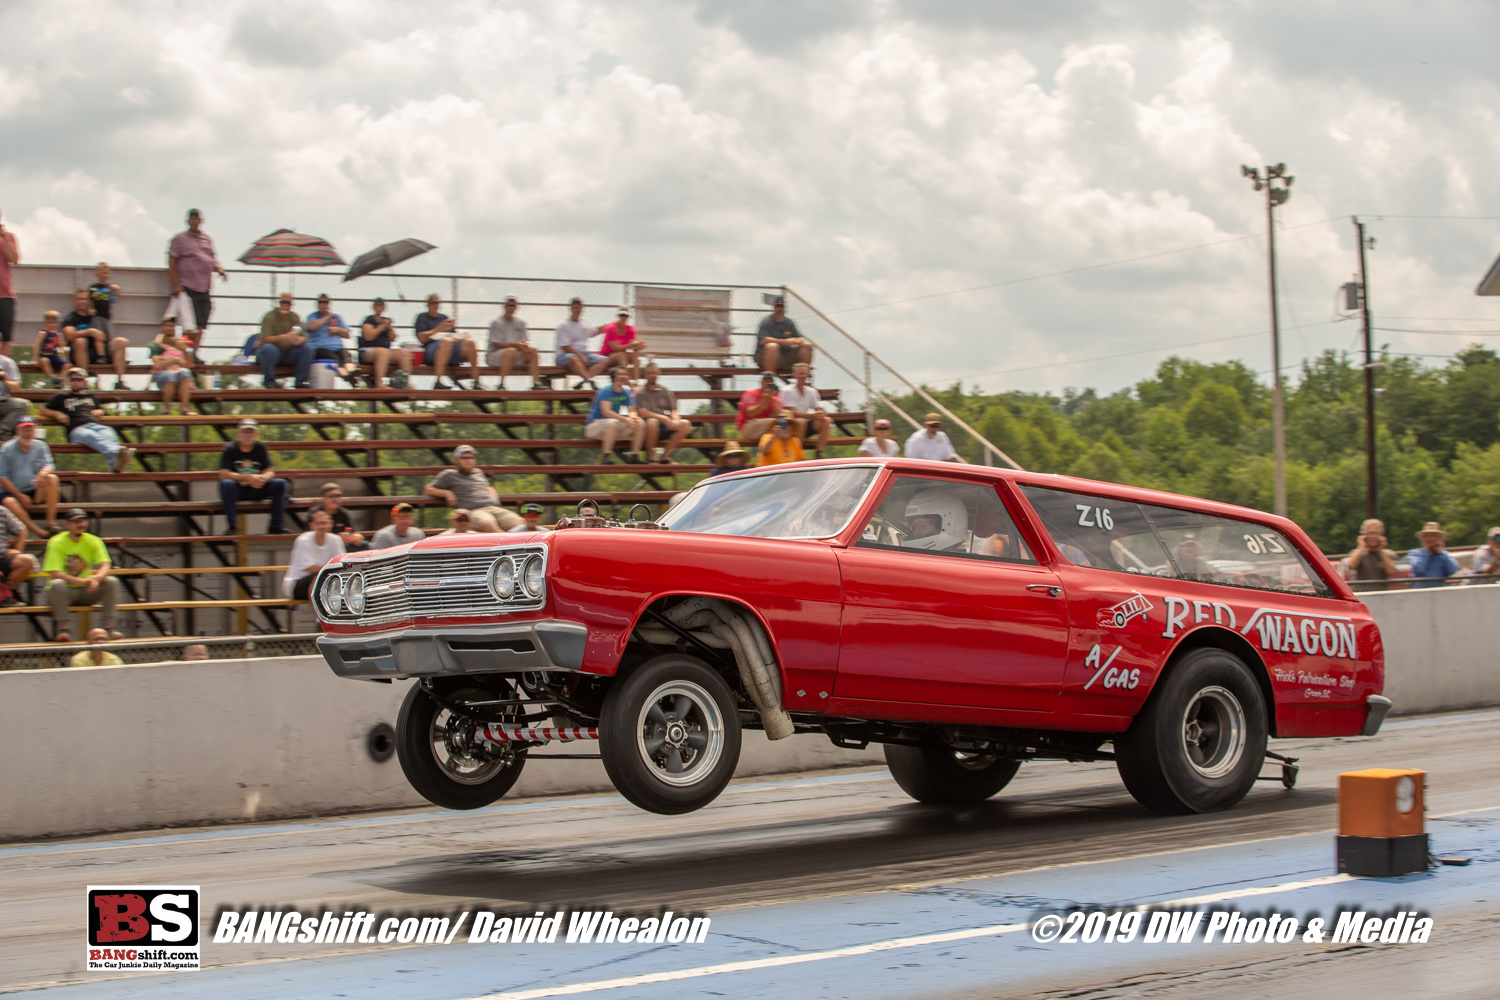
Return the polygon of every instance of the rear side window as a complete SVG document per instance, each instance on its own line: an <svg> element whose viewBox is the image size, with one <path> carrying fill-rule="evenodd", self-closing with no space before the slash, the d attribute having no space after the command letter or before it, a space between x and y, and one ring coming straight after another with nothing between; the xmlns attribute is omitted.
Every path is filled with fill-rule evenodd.
<svg viewBox="0 0 1500 1000"><path fill-rule="evenodd" d="M1289 540L1279 532L1263 525L1175 508L1141 505L1162 539L1180 578L1245 587L1327 596L1332 595L1325 581L1313 570Z"/></svg>
<svg viewBox="0 0 1500 1000"><path fill-rule="evenodd" d="M1076 565L1145 575L1172 576L1172 571L1161 543L1139 506L1130 502L1092 495L1022 485L1021 490L1038 514L1047 530L1066 558Z"/></svg>
<svg viewBox="0 0 1500 1000"><path fill-rule="evenodd" d="M1255 523L1184 510L1022 484L1021 489L1064 556L1076 565L1128 573L1158 576L1255 589L1330 596L1330 589L1286 537L1273 529Z"/></svg>

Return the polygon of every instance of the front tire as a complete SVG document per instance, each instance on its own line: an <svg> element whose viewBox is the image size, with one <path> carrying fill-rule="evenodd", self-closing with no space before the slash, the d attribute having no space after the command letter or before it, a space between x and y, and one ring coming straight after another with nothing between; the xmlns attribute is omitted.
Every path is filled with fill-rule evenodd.
<svg viewBox="0 0 1500 1000"><path fill-rule="evenodd" d="M506 748L508 755L498 757L476 750L471 736L476 720L452 713L425 692L419 685L413 685L402 703L396 726L396 749L401 768L413 788L427 800L441 807L463 810L481 808L501 798L515 785L525 764L525 748ZM445 697L450 703L461 704L467 699L482 700L494 697L479 689L467 689Z"/></svg>
<svg viewBox="0 0 1500 1000"><path fill-rule="evenodd" d="M603 764L617 790L636 806L660 814L679 814L699 809L715 799L731 779L740 756L741 736L738 711L728 685L720 675L692 656L669 654L652 659L609 688L600 716L600 748Z"/></svg>
<svg viewBox="0 0 1500 1000"><path fill-rule="evenodd" d="M989 755L968 753L943 745L932 744L916 747L886 744L884 750L889 770L901 789L918 802L948 805L973 805L990 798L1006 786L1018 771L1021 762Z"/></svg>
<svg viewBox="0 0 1500 1000"><path fill-rule="evenodd" d="M1267 712L1260 686L1247 666L1235 655L1217 648L1200 648L1187 653L1155 690L1126 733L1115 739L1117 769L1126 787L1139 803L1159 815L1178 815L1227 809L1240 801L1253 786L1265 755L1268 733Z"/></svg>

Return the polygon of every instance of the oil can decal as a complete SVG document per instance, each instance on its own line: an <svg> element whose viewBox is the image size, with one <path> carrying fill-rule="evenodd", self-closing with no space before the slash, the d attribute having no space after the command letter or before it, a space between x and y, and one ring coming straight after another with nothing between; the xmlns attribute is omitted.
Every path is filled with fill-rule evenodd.
<svg viewBox="0 0 1500 1000"><path fill-rule="evenodd" d="M1098 626L1104 628L1123 628L1134 618L1139 617L1143 620L1147 620L1149 611L1156 607L1143 595L1137 591L1131 597L1112 606L1101 610L1097 622Z"/></svg>

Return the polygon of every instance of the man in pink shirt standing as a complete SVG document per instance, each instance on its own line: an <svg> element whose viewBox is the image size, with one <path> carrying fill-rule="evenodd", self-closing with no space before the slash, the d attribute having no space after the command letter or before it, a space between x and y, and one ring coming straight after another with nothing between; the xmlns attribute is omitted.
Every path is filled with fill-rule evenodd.
<svg viewBox="0 0 1500 1000"><path fill-rule="evenodd" d="M0 224L0 354L9 356L11 352L11 342L13 333L16 301L12 274L11 270L12 266L20 263L19 245L15 235Z"/></svg>
<svg viewBox="0 0 1500 1000"><path fill-rule="evenodd" d="M629 312L622 308L615 323L605 325L600 329L604 336L600 352L610 360L609 367L629 367L632 382L638 381L640 374L639 356L647 350L647 344L638 338L635 327L628 323Z"/></svg>
<svg viewBox="0 0 1500 1000"><path fill-rule="evenodd" d="M201 231L202 217L198 209L190 209L187 217L188 229L174 236L169 246L169 278L174 295L187 294L192 302L198 331L206 331L212 306L210 293L213 273L217 273L226 281L227 274L218 261L212 239Z"/></svg>

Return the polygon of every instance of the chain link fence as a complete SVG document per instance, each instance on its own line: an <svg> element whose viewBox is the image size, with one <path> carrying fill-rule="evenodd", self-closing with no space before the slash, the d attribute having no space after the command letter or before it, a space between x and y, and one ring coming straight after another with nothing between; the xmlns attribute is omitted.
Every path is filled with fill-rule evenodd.
<svg viewBox="0 0 1500 1000"><path fill-rule="evenodd" d="M315 643L321 633L304 633L294 635L262 636L181 637L93 644L72 643L46 645L0 646L0 670L46 669L90 665L72 662L78 654L99 651L111 653L126 664L153 663L185 660L188 647L202 646L209 660L311 655L317 654Z"/></svg>

